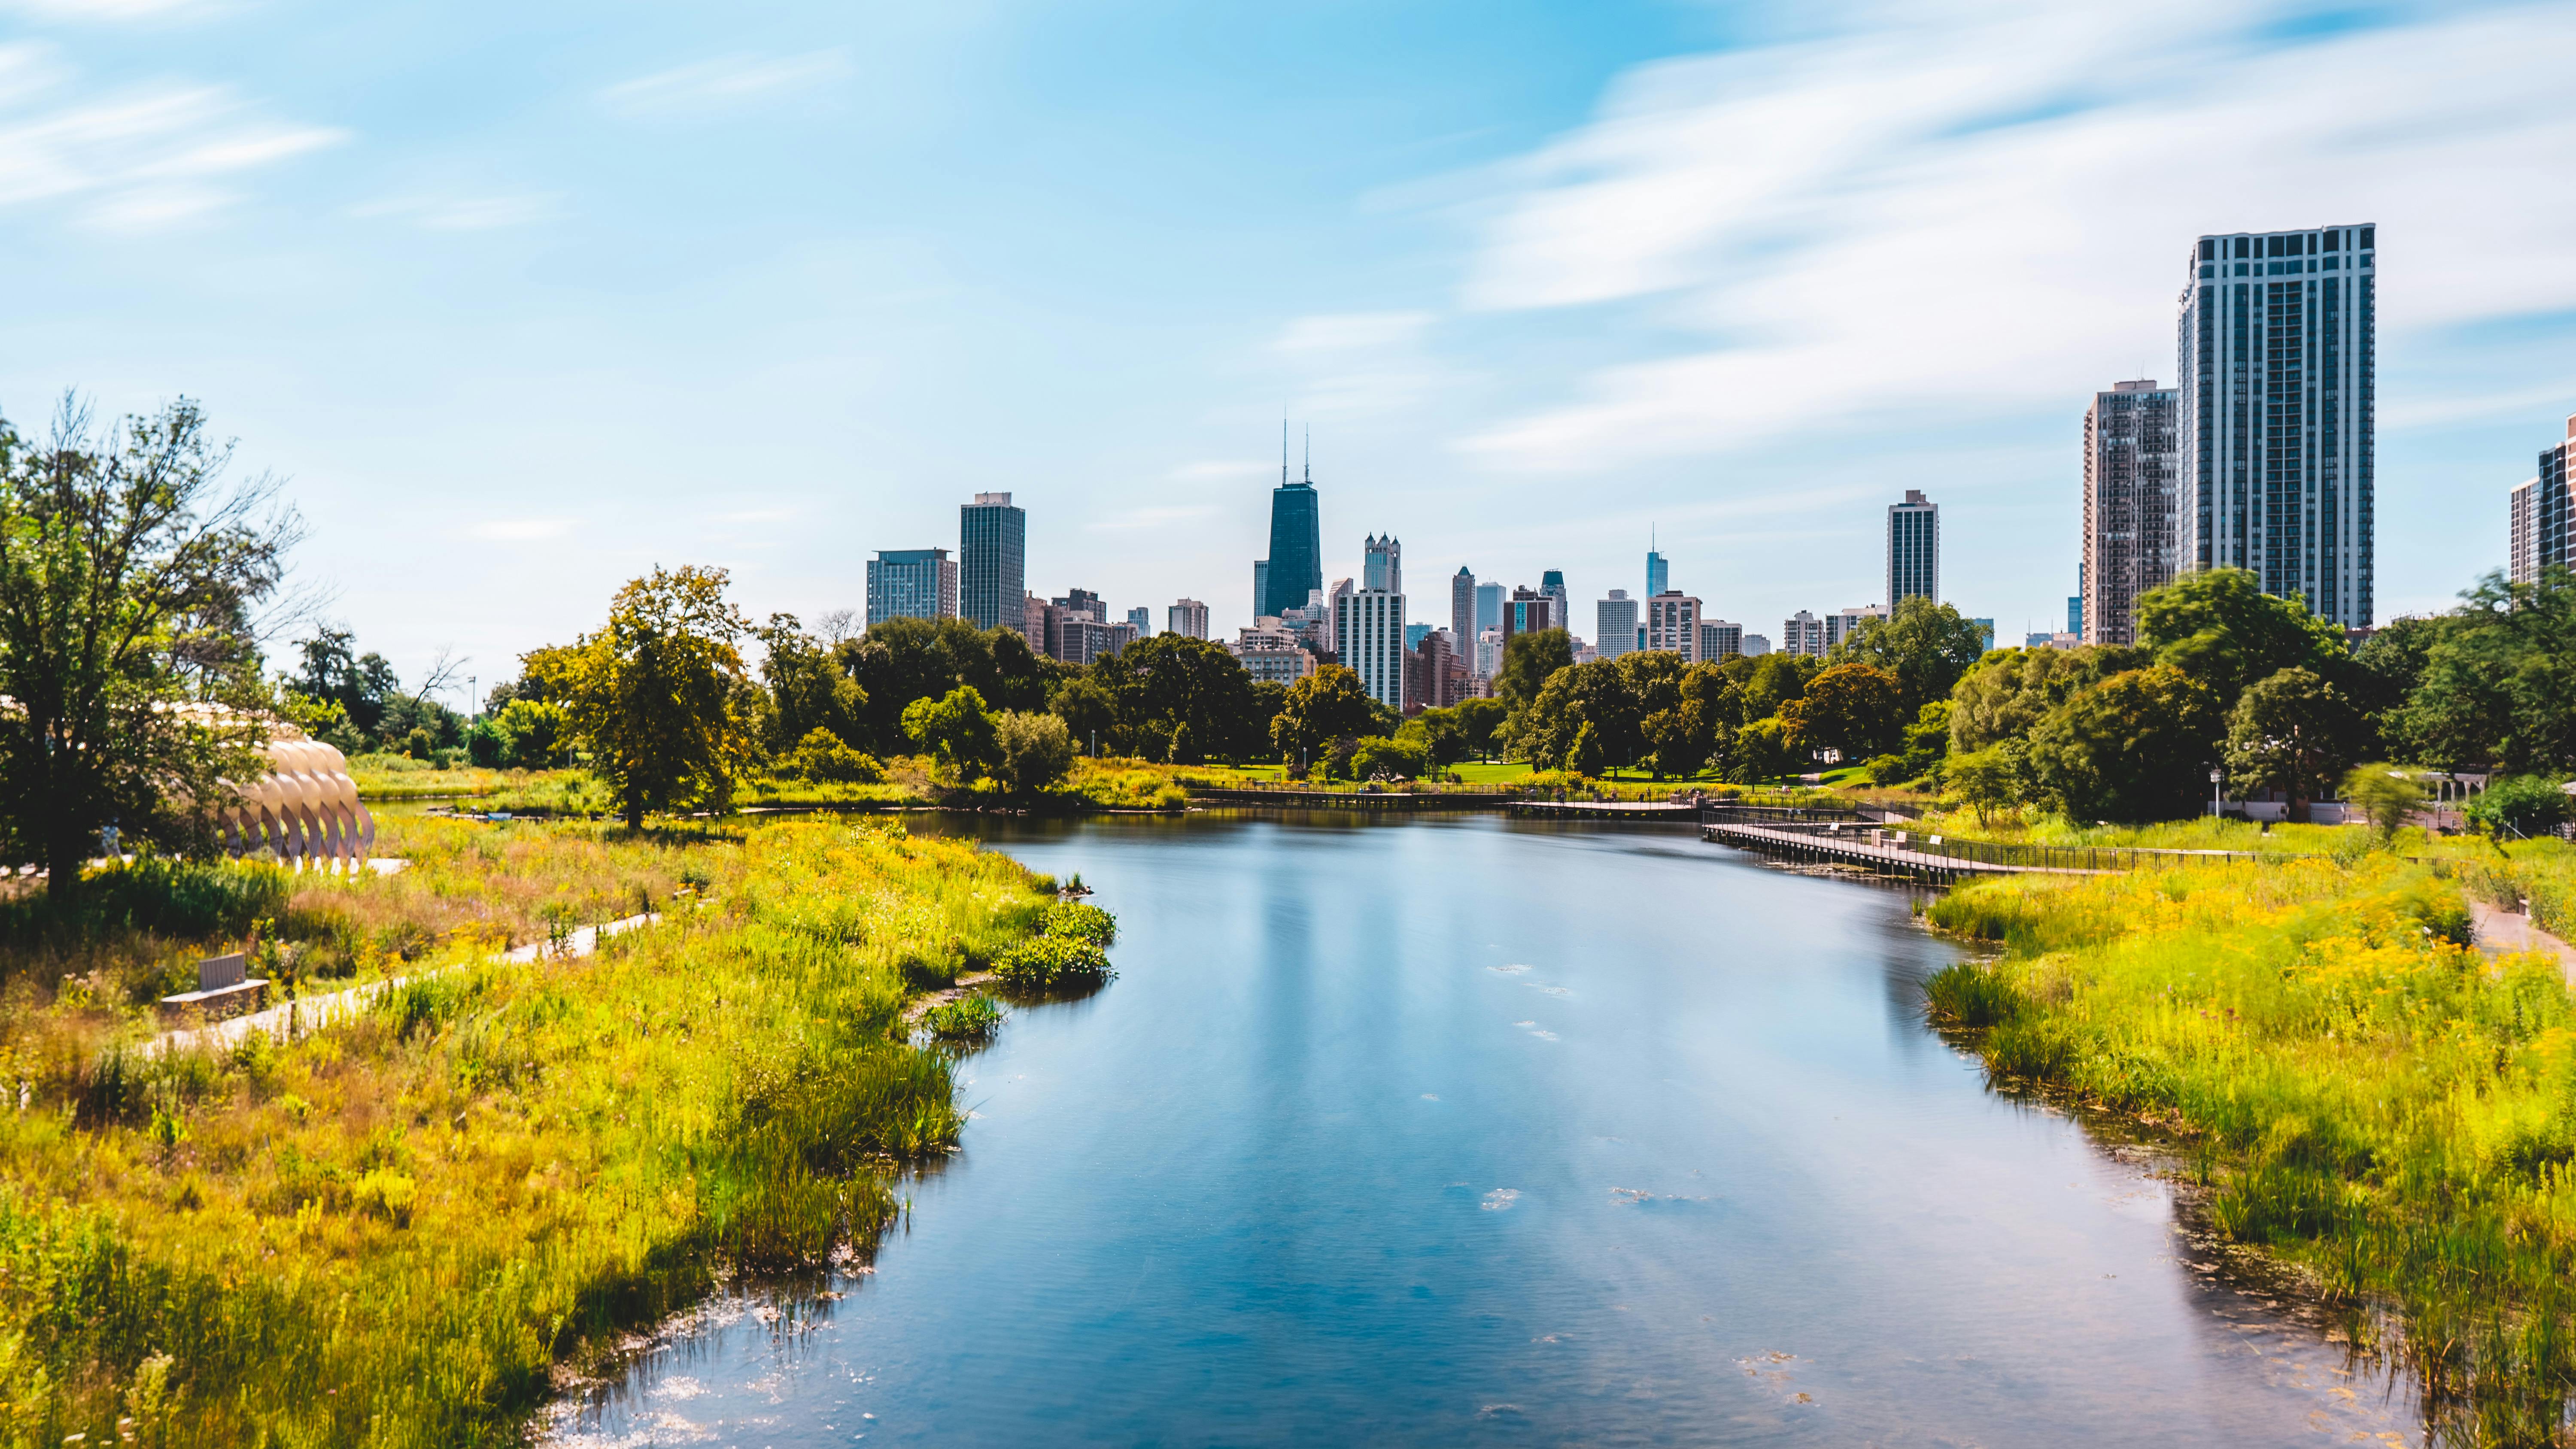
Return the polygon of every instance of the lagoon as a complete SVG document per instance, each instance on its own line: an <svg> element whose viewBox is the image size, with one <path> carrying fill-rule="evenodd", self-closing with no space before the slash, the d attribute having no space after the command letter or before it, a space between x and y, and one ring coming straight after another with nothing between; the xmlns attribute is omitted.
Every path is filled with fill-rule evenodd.
<svg viewBox="0 0 2576 1449"><path fill-rule="evenodd" d="M1121 921L1116 981L1086 1001L1019 1009L960 1076L974 1115L957 1158L905 1186L914 1210L864 1274L724 1299L637 1356L623 1382L566 1409L555 1437L566 1444L1169 1444L2284 1445L2412 1433L2412 1407L2295 1317L2295 1302L2193 1245L2168 1182L2060 1113L1988 1089L1977 1066L1923 1024L1919 983L1961 953L1918 926L1912 890L1778 869L1671 827L1535 824L1495 818L1207 815L1034 823L951 820L1044 872L1080 873Z"/></svg>

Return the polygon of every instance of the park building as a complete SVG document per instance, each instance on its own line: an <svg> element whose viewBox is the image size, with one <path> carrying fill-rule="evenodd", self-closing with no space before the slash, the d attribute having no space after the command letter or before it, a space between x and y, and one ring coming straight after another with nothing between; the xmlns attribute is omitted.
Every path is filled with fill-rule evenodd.
<svg viewBox="0 0 2576 1449"><path fill-rule="evenodd" d="M2511 491L2510 505L2509 570L2511 580L2518 583L2536 582L2544 570L2553 566L2576 567L2576 550L2571 550L2571 514L2576 514L2576 459L2576 416L2567 418L2567 439L2539 453L2537 475Z"/></svg>
<svg viewBox="0 0 2576 1449"><path fill-rule="evenodd" d="M1904 501L1887 508L1886 595L1890 608L1909 597L1939 598L1939 511L1921 490L1907 489Z"/></svg>
<svg viewBox="0 0 2576 1449"><path fill-rule="evenodd" d="M1334 611L1336 661L1357 674L1368 696L1399 712L1405 708L1404 595L1383 590L1363 589L1339 596Z"/></svg>
<svg viewBox="0 0 2576 1449"><path fill-rule="evenodd" d="M1697 662L1699 644L1698 629L1702 608L1700 599L1669 589L1645 601L1644 648L1651 652L1670 652L1680 654L1686 661Z"/></svg>
<svg viewBox="0 0 2576 1449"><path fill-rule="evenodd" d="M2179 393L2148 379L2118 382L2111 391L2097 393L2084 419L2082 553L2079 562L2079 594L2070 598L2067 631L2081 634L2089 644L2134 644L2136 598L2173 580L2175 569L2175 516L2179 467L2177 416Z"/></svg>
<svg viewBox="0 0 2576 1449"><path fill-rule="evenodd" d="M1611 589L1606 598L1596 602L1596 647L1598 658L1614 658L1642 647L1638 601L1630 598L1624 589Z"/></svg>
<svg viewBox="0 0 2576 1449"><path fill-rule="evenodd" d="M1010 492L977 493L972 503L961 505L960 614L981 629L1022 628L1026 618L1020 602L1025 598L1025 510L1013 505Z"/></svg>
<svg viewBox="0 0 2576 1449"><path fill-rule="evenodd" d="M1742 625L1728 621L1704 619L1699 623L1697 661L1704 663L1712 663L1745 654L1746 637Z"/></svg>
<svg viewBox="0 0 2576 1449"><path fill-rule="evenodd" d="M1203 602L1181 597L1167 608L1166 632L1184 637L1204 640L1210 637L1210 615L1208 605Z"/></svg>
<svg viewBox="0 0 2576 1449"><path fill-rule="evenodd" d="M2255 571L2264 593L2301 597L2319 617L2349 629L2370 627L2374 609L2375 225L2343 225L2278 232L2202 235L2193 246L2178 307L2178 494L2175 510L2175 572L2234 567Z"/></svg>
<svg viewBox="0 0 2576 1449"><path fill-rule="evenodd" d="M1825 624L1808 611L1802 610L1784 620L1782 638L1777 647L1781 653L1821 657L1827 652Z"/></svg>
<svg viewBox="0 0 2576 1449"><path fill-rule="evenodd" d="M959 617L959 566L944 548L907 550L883 550L866 563L866 617L869 627L896 618L938 619Z"/></svg>

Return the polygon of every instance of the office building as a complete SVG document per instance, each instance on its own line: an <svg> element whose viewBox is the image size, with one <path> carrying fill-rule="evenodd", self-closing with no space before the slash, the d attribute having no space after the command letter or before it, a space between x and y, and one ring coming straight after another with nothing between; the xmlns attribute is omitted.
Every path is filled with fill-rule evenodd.
<svg viewBox="0 0 2576 1449"><path fill-rule="evenodd" d="M1704 663L1713 663L1745 654L1747 638L1741 624L1726 621L1702 619L1698 629L1699 645L1697 659Z"/></svg>
<svg viewBox="0 0 2576 1449"><path fill-rule="evenodd" d="M1478 634L1474 670L1477 677L1490 681L1499 671L1504 641L1503 630L1498 626L1481 629Z"/></svg>
<svg viewBox="0 0 2576 1449"><path fill-rule="evenodd" d="M1782 653L1815 656L1822 656L1827 650L1825 623L1808 611L1802 610L1784 621L1782 638L1777 647Z"/></svg>
<svg viewBox="0 0 2576 1449"><path fill-rule="evenodd" d="M1679 653L1688 662L1698 661L1701 601L1674 590L1669 590L1645 600L1644 647L1647 651Z"/></svg>
<svg viewBox="0 0 2576 1449"><path fill-rule="evenodd" d="M1336 662L1358 674L1364 690L1372 698L1399 712L1404 709L1404 595L1382 590L1362 589L1338 597L1334 613Z"/></svg>
<svg viewBox="0 0 2576 1449"><path fill-rule="evenodd" d="M1309 474L1305 481L1289 483L1283 455L1282 482L1273 494L1270 541L1266 570L1259 570L1266 603L1256 613L1274 617L1304 602L1310 591L1322 587L1319 502Z"/></svg>
<svg viewBox="0 0 2576 1449"><path fill-rule="evenodd" d="M1454 640L1472 642L1480 626L1477 614L1477 586L1474 574L1463 565L1451 579L1450 619L1449 624Z"/></svg>
<svg viewBox="0 0 2576 1449"><path fill-rule="evenodd" d="M1565 627L1565 621L1554 613L1555 601L1545 593L1522 586L1515 586L1509 599L1504 600L1501 611L1501 629L1506 641L1514 635Z"/></svg>
<svg viewBox="0 0 2576 1449"><path fill-rule="evenodd" d="M944 548L926 549L881 551L866 564L865 581L868 626L897 618L957 618L959 606L959 566Z"/></svg>
<svg viewBox="0 0 2576 1449"><path fill-rule="evenodd" d="M1881 605L1847 607L1824 617L1824 652L1829 652L1856 636L1864 621L1875 618L1884 619L1888 614L1888 607Z"/></svg>
<svg viewBox="0 0 2576 1449"><path fill-rule="evenodd" d="M1167 620L1166 632L1184 637L1204 640L1210 637L1210 613L1206 603L1183 597L1166 608Z"/></svg>
<svg viewBox="0 0 2576 1449"><path fill-rule="evenodd" d="M1639 648L1639 601L1629 598L1624 589L1611 589L1606 598L1596 602L1596 647L1599 657L1614 658Z"/></svg>
<svg viewBox="0 0 2576 1449"><path fill-rule="evenodd" d="M1021 600L1025 598L1025 510L1014 506L1009 492L976 493L973 503L961 506L960 614L981 629L1025 626Z"/></svg>
<svg viewBox="0 0 2576 1449"><path fill-rule="evenodd" d="M2177 415L2180 394L2149 379L2119 382L2111 391L2097 393L2084 418L2082 550L2079 562L2079 595L2070 600L2067 630L2097 644L2134 644L2135 598L2174 578L2176 511L2179 465Z"/></svg>
<svg viewBox="0 0 2576 1449"><path fill-rule="evenodd" d="M1428 708L1448 708L1470 696L1471 676L1466 663L1455 648L1454 637L1446 628L1426 631L1405 655L1406 703L1403 710L1408 716Z"/></svg>
<svg viewBox="0 0 2576 1449"><path fill-rule="evenodd" d="M1772 652L1772 643L1767 637L1757 634L1745 634L1743 638L1743 652L1746 657L1759 657Z"/></svg>
<svg viewBox="0 0 2576 1449"><path fill-rule="evenodd" d="M1151 623L1151 606L1134 606L1127 611L1126 622L1137 638L1150 637L1154 632Z"/></svg>
<svg viewBox="0 0 2576 1449"><path fill-rule="evenodd" d="M1921 490L1907 489L1904 501L1888 507L1886 553L1886 598L1889 609L1911 596L1939 601L1939 510Z"/></svg>
<svg viewBox="0 0 2576 1449"><path fill-rule="evenodd" d="M1251 612L1255 618L1269 616L1274 617L1267 591L1269 563L1267 559L1255 560L1253 595Z"/></svg>
<svg viewBox="0 0 2576 1449"><path fill-rule="evenodd" d="M1404 593L1401 576L1401 543L1391 535L1382 538L1371 535L1364 543L1364 565L1361 587L1394 593Z"/></svg>
<svg viewBox="0 0 2576 1449"><path fill-rule="evenodd" d="M1554 602L1551 612L1552 626L1571 630L1572 614L1570 596L1561 570L1544 570L1539 591Z"/></svg>
<svg viewBox="0 0 2576 1449"><path fill-rule="evenodd" d="M1476 588L1476 615L1474 627L1480 634L1484 629L1501 628L1503 607L1507 597L1508 590L1499 583L1479 583Z"/></svg>
<svg viewBox="0 0 2576 1449"><path fill-rule="evenodd" d="M2175 572L2235 566L2253 570L2265 593L2304 598L2313 612L2348 629L2370 626L2374 608L2375 225L2204 236L2196 242L2178 316L2179 383Z"/></svg>
<svg viewBox="0 0 2576 1449"><path fill-rule="evenodd" d="M1312 674L1317 666L1314 655L1292 635L1276 629L1245 628L1232 651L1253 680L1291 684Z"/></svg>
<svg viewBox="0 0 2576 1449"><path fill-rule="evenodd" d="M1992 651L1995 646L1996 631L1994 621L1990 618L1972 618L1966 621L1979 629L1982 637L1982 651Z"/></svg>
<svg viewBox="0 0 2576 1449"><path fill-rule="evenodd" d="M2512 490L2509 500L2509 576L2514 582L2533 583L2551 566L2576 567L2576 552L2570 552L2571 513L2576 511L2576 443L2576 416L2568 417L2566 440L2539 453L2536 476Z"/></svg>
<svg viewBox="0 0 2576 1449"><path fill-rule="evenodd" d="M1650 598L1668 591L1668 562L1650 543L1650 550L1646 557L1646 597Z"/></svg>

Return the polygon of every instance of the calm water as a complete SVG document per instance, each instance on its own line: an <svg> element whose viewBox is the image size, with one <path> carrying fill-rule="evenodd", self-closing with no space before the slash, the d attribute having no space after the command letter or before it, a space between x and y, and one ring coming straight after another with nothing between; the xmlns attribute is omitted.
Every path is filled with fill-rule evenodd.
<svg viewBox="0 0 2576 1449"><path fill-rule="evenodd" d="M915 1215L836 1302L728 1301L643 1356L627 1382L566 1427L571 1442L761 1446L1127 1444L2303 1445L2408 1431L2413 1417L2331 1348L2185 1249L2166 1188L2059 1117L1998 1096L1920 1021L1918 983L1955 954L1915 926L1902 891L1774 870L1668 827L1566 830L1479 819L1388 822L1199 818L995 829L992 842L1046 872L1080 872L1121 920L1117 982L1086 1003L1021 1010L962 1074L976 1115L954 1163L909 1187Z"/></svg>

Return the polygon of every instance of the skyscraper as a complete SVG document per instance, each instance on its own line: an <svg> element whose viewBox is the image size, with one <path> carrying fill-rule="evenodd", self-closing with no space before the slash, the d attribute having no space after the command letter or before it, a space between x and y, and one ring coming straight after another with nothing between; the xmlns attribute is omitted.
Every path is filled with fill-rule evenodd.
<svg viewBox="0 0 2576 1449"><path fill-rule="evenodd" d="M866 564L867 625L872 626L893 618L951 618L959 615L959 565L944 548L911 550L882 550Z"/></svg>
<svg viewBox="0 0 2576 1449"><path fill-rule="evenodd" d="M2083 552L2079 561L2079 595L2070 602L2068 629L2090 644L2133 644L2136 596L2171 581L2175 571L2178 390L2162 389L2151 379L2119 382L2111 391L2097 393L2084 418Z"/></svg>
<svg viewBox="0 0 2576 1449"><path fill-rule="evenodd" d="M1252 611L1256 618L1264 616L1269 611L1268 586L1269 560L1255 560Z"/></svg>
<svg viewBox="0 0 2576 1449"><path fill-rule="evenodd" d="M1483 630L1501 628L1503 621L1503 609L1509 592L1501 583L1484 583L1476 585L1476 612L1475 627L1480 635Z"/></svg>
<svg viewBox="0 0 2576 1449"><path fill-rule="evenodd" d="M1551 617L1551 627L1571 629L1572 614L1569 594L1562 570L1550 569L1543 571L1540 592L1554 601Z"/></svg>
<svg viewBox="0 0 2576 1449"><path fill-rule="evenodd" d="M1195 599L1181 598L1167 608L1167 632L1184 637L1204 640L1210 637L1210 622L1208 605Z"/></svg>
<svg viewBox="0 0 2576 1449"><path fill-rule="evenodd" d="M1022 627L1025 590L1025 510L1014 506L1009 492L976 493L973 503L961 506L960 613L979 628Z"/></svg>
<svg viewBox="0 0 2576 1449"><path fill-rule="evenodd" d="M1451 581L1450 626L1453 642L1458 644L1463 655L1471 648L1479 626L1476 598L1477 587L1474 575L1463 565Z"/></svg>
<svg viewBox="0 0 2576 1449"><path fill-rule="evenodd" d="M1364 542L1364 563L1362 587L1396 593L1403 593L1401 575L1401 543L1391 535L1382 538L1372 535Z"/></svg>
<svg viewBox="0 0 2576 1449"><path fill-rule="evenodd" d="M1650 540L1650 550L1646 557L1646 597L1650 598L1668 591L1668 562L1653 545Z"/></svg>
<svg viewBox="0 0 2576 1449"><path fill-rule="evenodd" d="M1746 637L1742 625L1730 621L1702 619L1698 628L1699 648L1697 658L1701 663L1712 663L1744 654Z"/></svg>
<svg viewBox="0 0 2576 1449"><path fill-rule="evenodd" d="M1678 653L1687 663L1699 660L1699 625L1703 611L1701 601L1674 590L1668 590L1645 601L1645 631L1644 646L1645 650Z"/></svg>
<svg viewBox="0 0 2576 1449"><path fill-rule="evenodd" d="M1337 662L1358 674L1366 694L1400 713L1405 707L1404 595L1385 590L1363 589L1338 598L1335 613L1335 648Z"/></svg>
<svg viewBox="0 0 2576 1449"><path fill-rule="evenodd" d="M2550 566L2576 566L2576 549L2571 546L2571 515L2576 515L2576 416L2568 417L2566 440L2540 452L2536 476L2513 489L2510 496L2509 572L2513 582L2533 582Z"/></svg>
<svg viewBox="0 0 2576 1449"><path fill-rule="evenodd" d="M1132 607L1127 611L1126 622L1135 632L1135 637L1139 638L1150 637L1153 633L1151 622L1151 607L1142 605Z"/></svg>
<svg viewBox="0 0 2576 1449"><path fill-rule="evenodd" d="M1939 533L1938 508L1920 490L1908 489L1904 501L1887 508L1886 599L1890 610L1906 598L1919 596L1939 602Z"/></svg>
<svg viewBox="0 0 2576 1449"><path fill-rule="evenodd" d="M1820 656L1826 653L1825 623L1808 611L1802 610L1784 620L1782 638L1777 647L1781 653Z"/></svg>
<svg viewBox="0 0 2576 1449"><path fill-rule="evenodd" d="M2373 620L2375 369L2375 225L2205 236L2196 243L2178 317L2180 498L2177 503L2176 572L2232 566L2251 569L2267 594L2303 596L2315 614L2348 628L2368 626Z"/></svg>
<svg viewBox="0 0 2576 1449"><path fill-rule="evenodd" d="M1305 603L1311 591L1322 587L1319 502L1311 481L1311 468L1305 481L1288 482L1283 435L1282 483L1273 493L1270 540L1262 615L1275 616Z"/></svg>
<svg viewBox="0 0 2576 1449"><path fill-rule="evenodd" d="M1638 601L1630 598L1624 589L1611 589L1606 598L1596 602L1596 631L1595 646L1599 658L1613 658L1638 649Z"/></svg>

